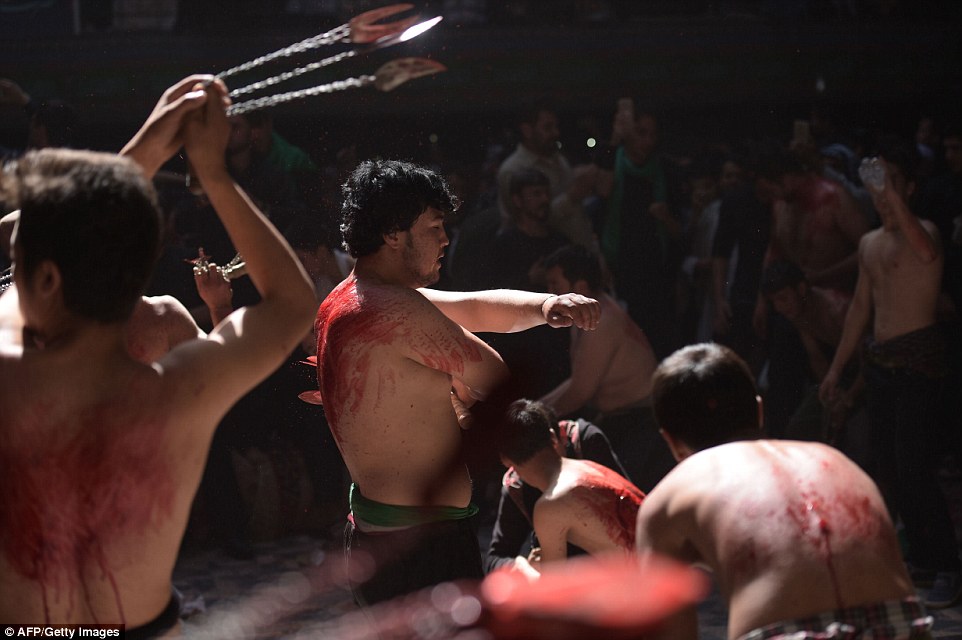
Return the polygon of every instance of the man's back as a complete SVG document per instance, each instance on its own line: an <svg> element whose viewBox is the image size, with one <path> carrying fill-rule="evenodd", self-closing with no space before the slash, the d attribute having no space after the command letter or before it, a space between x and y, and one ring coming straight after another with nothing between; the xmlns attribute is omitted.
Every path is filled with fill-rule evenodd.
<svg viewBox="0 0 962 640"><path fill-rule="evenodd" d="M5 549L0 561L0 617L9 621L125 621L130 627L148 621L170 598L169 579L205 458L204 430L192 429L179 409L181 390L157 370L129 359L118 334L117 347L107 360L88 352L83 341L44 350L21 349L9 344L0 358L0 405L5 408L0 430L0 464L6 488L0 510ZM4 324L11 320L8 294L1 317ZM141 562L145 552L150 552L151 562Z"/></svg>
<svg viewBox="0 0 962 640"><path fill-rule="evenodd" d="M628 480L600 464L587 460L576 460L563 458L560 472L555 482L547 487L534 509L534 528L542 547L542 558L547 561L565 557L565 545L569 542L592 554L620 550L633 551L636 515L645 495Z"/></svg>
<svg viewBox="0 0 962 640"><path fill-rule="evenodd" d="M572 339L572 362L573 378L578 369L579 358L591 356L582 351L598 348L608 356L598 379L596 391L591 399L592 405L602 412L613 411L635 404L649 397L651 386L651 376L658 363L646 335L624 310L608 294L601 294L596 296L601 303L603 311L598 330L590 334L573 330Z"/></svg>
<svg viewBox="0 0 962 640"><path fill-rule="evenodd" d="M328 421L352 477L366 497L387 504L418 506L430 505L465 506L470 500L470 483L465 466L460 461L461 431L450 399L451 375L462 376L472 364L480 363L485 356L475 342L414 289L360 281L352 274L331 293L321 306L317 318L319 378L322 397Z"/></svg>
<svg viewBox="0 0 962 640"><path fill-rule="evenodd" d="M842 454L826 445L788 441L747 441L711 447L684 460L645 501L639 522L654 548L711 566L722 593L729 603L729 638L769 624L847 607L910 596L912 591L886 508L873 482Z"/></svg>
<svg viewBox="0 0 962 640"><path fill-rule="evenodd" d="M874 338L881 342L934 324L936 319L936 309L940 292L943 266L942 254L938 252L936 260L924 261L912 248L901 231L880 228L865 235L861 248L862 254L860 264L870 278L872 300L874 311ZM932 222L922 221L922 226L937 240L938 234Z"/></svg>
<svg viewBox="0 0 962 640"><path fill-rule="evenodd" d="M168 626L177 624L170 584L171 573L214 430L228 408L272 370L300 339L316 304L310 284L291 251L223 170L223 150L230 132L224 108L225 86L211 76L191 76L170 88L119 159L91 152L43 151L29 159L35 192L24 189L14 245L17 284L0 296L0 522L0 619L25 623L124 623L129 630L157 620ZM206 192L246 259L250 276L262 297L261 303L234 312L205 340L184 341L151 366L133 360L123 330L150 271L152 250L124 245L119 239L149 237L160 218L145 183L178 146L181 137ZM52 228L71 239L71 253L60 249L43 252ZM90 261L125 254L123 268ZM52 206L44 206L58 189L65 190Z"/></svg>

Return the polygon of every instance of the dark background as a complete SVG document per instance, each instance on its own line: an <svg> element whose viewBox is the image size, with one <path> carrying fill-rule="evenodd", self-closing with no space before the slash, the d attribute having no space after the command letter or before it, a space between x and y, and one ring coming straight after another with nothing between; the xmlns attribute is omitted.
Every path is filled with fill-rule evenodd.
<svg viewBox="0 0 962 640"><path fill-rule="evenodd" d="M419 54L446 64L448 72L408 83L389 94L369 88L312 98L272 109L277 129L320 159L353 142L363 156L374 154L428 161L440 155L466 162L480 162L487 144L511 131L512 108L529 96L548 96L561 116L565 153L577 162L586 152L584 141L591 135L607 136L617 97L632 94L660 112L666 150L685 154L706 141L722 142L766 135L789 139L794 118L807 119L814 103L830 109L842 129L861 127L911 135L922 113L953 119L962 103L959 29L962 3L894 0L763 0L759 1L557 0L502 2L479 0L441 0L416 4L423 16L445 15L443 23L415 41L343 62L281 87L285 90L371 72L390 58ZM83 125L80 146L117 150L134 131L165 87L191 72L216 72L335 26L362 11L387 3L343 0L237 0L229 3L200 0L0 0L0 76L16 81L35 99L59 97L78 107ZM16 109L0 106L0 146L23 147L26 117ZM341 46L321 49L325 56L345 49ZM230 80L232 85L246 84L247 76Z"/></svg>

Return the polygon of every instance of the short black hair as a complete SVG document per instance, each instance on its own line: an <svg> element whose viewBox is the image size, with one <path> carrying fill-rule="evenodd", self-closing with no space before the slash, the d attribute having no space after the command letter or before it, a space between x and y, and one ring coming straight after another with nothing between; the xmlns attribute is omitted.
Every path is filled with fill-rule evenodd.
<svg viewBox="0 0 962 640"><path fill-rule="evenodd" d="M430 206L448 215L457 209L458 203L442 177L430 170L405 161L376 159L364 161L354 170L342 187L343 197L341 229L344 248L355 258L375 253L384 243L384 234L408 230L419 216Z"/></svg>
<svg viewBox="0 0 962 640"><path fill-rule="evenodd" d="M510 404L506 413L506 423L500 449L503 456L515 464L524 464L541 451L552 446L551 433L557 433L557 421L542 403L528 399L519 399Z"/></svg>
<svg viewBox="0 0 962 640"><path fill-rule="evenodd" d="M128 159L105 153L50 148L27 153L18 161L17 171L20 214L15 242L21 247L21 263L16 266L29 277L43 260L49 260L58 266L62 278L64 302L67 309L82 317L105 323L127 320L145 289L159 255L162 221L154 190L138 166Z"/></svg>
<svg viewBox="0 0 962 640"><path fill-rule="evenodd" d="M537 169L531 168L523 168L511 173L509 181L509 194L512 196L520 194L526 188L534 186L550 187L550 182L547 176L542 172Z"/></svg>
<svg viewBox="0 0 962 640"><path fill-rule="evenodd" d="M751 372L743 360L728 348L714 343L702 343L688 346L673 353L658 366L653 376L653 407L659 427L676 439L697 451L738 439L745 434L757 432L760 426L757 399L757 389Z"/></svg>
<svg viewBox="0 0 962 640"><path fill-rule="evenodd" d="M544 266L546 270L556 267L560 267L565 278L572 284L580 280L584 280L591 291L598 291L602 289L603 279L599 258L583 245L571 244L559 248L544 259Z"/></svg>
<svg viewBox="0 0 962 640"><path fill-rule="evenodd" d="M788 287L793 288L802 283L807 281L803 271L796 263L785 260L776 260L766 267L764 271L760 288L763 295L767 296L772 295Z"/></svg>

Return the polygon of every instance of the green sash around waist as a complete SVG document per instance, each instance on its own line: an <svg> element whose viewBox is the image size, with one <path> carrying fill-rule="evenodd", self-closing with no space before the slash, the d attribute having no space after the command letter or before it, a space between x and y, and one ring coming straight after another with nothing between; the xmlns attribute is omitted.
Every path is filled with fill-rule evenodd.
<svg viewBox="0 0 962 640"><path fill-rule="evenodd" d="M350 508L356 524L361 525L359 521L376 528L404 528L433 522L468 519L478 513L479 509L475 504L471 503L466 507L434 506L404 506L384 504L367 498L362 495L356 484L352 483L349 495Z"/></svg>

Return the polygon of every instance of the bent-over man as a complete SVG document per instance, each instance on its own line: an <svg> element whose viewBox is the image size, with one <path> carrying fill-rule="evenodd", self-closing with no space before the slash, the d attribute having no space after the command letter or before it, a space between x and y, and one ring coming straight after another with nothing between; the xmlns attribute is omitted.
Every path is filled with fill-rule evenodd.
<svg viewBox="0 0 962 640"><path fill-rule="evenodd" d="M729 610L728 638L748 640L827 637L811 634L843 631L848 637L925 638L932 621L915 597L884 501L870 478L838 450L820 443L761 439L760 401L749 367L730 350L714 343L686 346L661 363L654 376L653 402L660 427L679 464L648 496L639 511L637 537L639 552L652 551L683 561L708 565ZM698 637L694 610L677 621L672 638Z"/></svg>
<svg viewBox="0 0 962 640"><path fill-rule="evenodd" d="M533 526L540 545L540 556L530 567L540 572L540 564L566 559L569 542L592 555L617 551L632 553L634 549L636 515L645 495L628 480L614 471L593 461L564 458L558 453L555 436L551 430L551 415L540 402L522 399L511 404L507 412L505 433L501 446L501 456L504 464L513 468L521 479L542 492L533 509Z"/></svg>

